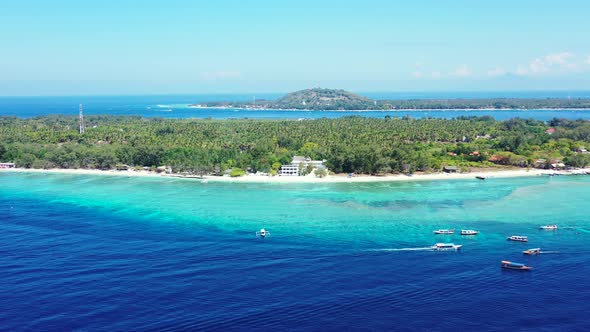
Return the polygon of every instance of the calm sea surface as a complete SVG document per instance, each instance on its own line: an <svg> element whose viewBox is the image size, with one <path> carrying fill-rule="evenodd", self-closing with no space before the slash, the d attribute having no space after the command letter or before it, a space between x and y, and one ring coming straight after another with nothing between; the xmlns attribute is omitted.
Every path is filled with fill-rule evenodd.
<svg viewBox="0 0 590 332"><path fill-rule="evenodd" d="M478 116L489 115L501 120L517 117L547 120L557 117L571 119L590 119L590 110L579 111L563 110L554 111L536 110L523 111L519 110L497 111L482 110L472 111L451 110L441 111L387 111L365 112L343 111L267 111L239 109L199 109L187 107L191 104L214 101L233 101L248 102L253 100L253 95L180 95L158 96L80 96L58 97L0 97L0 116L8 116L31 117L52 114L78 115L78 104L83 103L85 114L139 115L149 117L176 118L215 118L219 119L236 118L285 119L299 119L332 118L355 115L360 116L381 118L387 115L394 117L410 116L416 118L430 117L443 118L454 118L460 116ZM363 95L376 99L475 98L509 97L528 98L547 98L552 97L567 98L590 97L590 92L579 91L570 92L559 91L555 92L490 92L418 93L367 93ZM283 94L257 94L256 99L276 99Z"/></svg>
<svg viewBox="0 0 590 332"><path fill-rule="evenodd" d="M0 329L6 331L78 331L281 330L308 329L314 330L479 331L590 331L590 251L588 244L590 237L590 177L534 177L530 178L358 184L269 184L201 183L197 180L51 174L0 173ZM436 236L432 231L439 228L476 229L482 232L476 237ZM460 252L435 252L409 249L422 248L443 241L465 245ZM506 259L534 266L531 272L501 271L500 261ZM536 247L555 252L526 258L521 250ZM508 235L529 235L530 243L506 242ZM557 231L539 231L539 225L556 223L563 228ZM271 238L255 238L255 231L263 227L271 232Z"/></svg>

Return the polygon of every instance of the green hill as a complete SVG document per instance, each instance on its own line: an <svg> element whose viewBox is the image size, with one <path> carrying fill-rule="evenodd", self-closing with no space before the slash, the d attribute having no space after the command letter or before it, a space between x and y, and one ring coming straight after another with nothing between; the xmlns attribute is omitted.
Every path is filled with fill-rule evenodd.
<svg viewBox="0 0 590 332"><path fill-rule="evenodd" d="M344 90L328 89L315 88L297 91L289 94L269 104L270 108L289 109L300 109L323 110L363 110L368 109L374 106L374 102L368 98L360 96Z"/></svg>

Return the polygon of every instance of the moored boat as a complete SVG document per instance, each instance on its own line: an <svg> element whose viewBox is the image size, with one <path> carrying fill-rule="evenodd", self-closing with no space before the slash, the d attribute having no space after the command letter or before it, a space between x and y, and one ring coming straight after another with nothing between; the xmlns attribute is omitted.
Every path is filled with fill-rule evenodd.
<svg viewBox="0 0 590 332"><path fill-rule="evenodd" d="M437 234L454 234L454 229L438 229L440 230L435 230L434 233Z"/></svg>
<svg viewBox="0 0 590 332"><path fill-rule="evenodd" d="M532 269L533 268L520 263L516 263L508 261L501 261L501 267L506 269L510 269L527 271Z"/></svg>
<svg viewBox="0 0 590 332"><path fill-rule="evenodd" d="M531 248L533 249L528 249L522 252L525 254L528 255L537 255L541 253L541 249L539 248Z"/></svg>
<svg viewBox="0 0 590 332"><path fill-rule="evenodd" d="M263 238L267 236L270 236L270 232L266 231L263 227L261 230L256 232L256 236L258 237L262 237Z"/></svg>
<svg viewBox="0 0 590 332"><path fill-rule="evenodd" d="M476 176L476 179L483 180L485 180L487 178L483 176Z"/></svg>
<svg viewBox="0 0 590 332"><path fill-rule="evenodd" d="M557 230L558 228L558 226L554 224L550 225L540 226L540 229L543 230Z"/></svg>
<svg viewBox="0 0 590 332"><path fill-rule="evenodd" d="M528 242L528 237L526 236L521 236L513 235L507 238L507 239L511 241L524 242Z"/></svg>
<svg viewBox="0 0 590 332"><path fill-rule="evenodd" d="M461 230L460 233L462 235L475 235L479 234L479 231L473 230Z"/></svg>
<svg viewBox="0 0 590 332"><path fill-rule="evenodd" d="M463 245L457 245L453 243L437 243L430 248L435 251L455 251L459 250L462 246Z"/></svg>

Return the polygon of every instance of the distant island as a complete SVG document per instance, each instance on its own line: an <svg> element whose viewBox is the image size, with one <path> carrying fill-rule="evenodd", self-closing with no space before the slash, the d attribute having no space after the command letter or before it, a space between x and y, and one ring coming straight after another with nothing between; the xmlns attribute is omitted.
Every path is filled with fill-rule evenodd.
<svg viewBox="0 0 590 332"><path fill-rule="evenodd" d="M380 110L437 110L460 109L492 109L496 110L513 109L531 110L536 109L590 109L590 98L507 98L449 99L417 99L395 100L374 100L343 90L333 89L313 88L290 93L276 100L254 100L250 102L236 102L220 101L195 104L189 106L196 108L236 108L270 110L357 110L361 111Z"/></svg>

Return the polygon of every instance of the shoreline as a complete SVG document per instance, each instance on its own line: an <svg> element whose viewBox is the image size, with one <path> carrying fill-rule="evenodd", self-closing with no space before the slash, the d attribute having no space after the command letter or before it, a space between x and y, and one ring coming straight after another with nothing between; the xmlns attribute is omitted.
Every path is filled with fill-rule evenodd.
<svg viewBox="0 0 590 332"><path fill-rule="evenodd" d="M539 169L511 169L489 170L478 170L467 173L437 173L425 174L376 176L366 175L357 175L350 177L344 174L331 175L321 178L312 175L295 177L265 176L250 175L236 178L221 176L206 176L200 177L148 172L144 171L127 171L84 169L34 169L12 168L10 169L0 169L0 173L29 173L52 174L81 175L115 176L138 177L165 178L193 180L201 182L250 183L290 183L294 184L307 183L321 184L326 183L362 183L424 181L475 179L480 176L486 179L539 176L560 175L579 175L590 174L590 168L578 169L571 171L559 171Z"/></svg>

